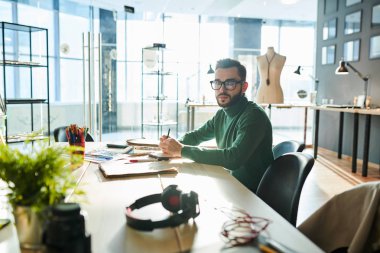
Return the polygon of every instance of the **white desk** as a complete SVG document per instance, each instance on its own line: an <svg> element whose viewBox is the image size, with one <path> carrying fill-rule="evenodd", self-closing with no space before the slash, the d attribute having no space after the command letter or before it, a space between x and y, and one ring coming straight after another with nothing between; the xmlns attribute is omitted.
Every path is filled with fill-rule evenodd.
<svg viewBox="0 0 380 253"><path fill-rule="evenodd" d="M144 177L116 180L108 180L103 177L96 165L90 165L81 182L81 186L88 193L88 204L82 206L88 213L88 227L92 237L92 249L94 253L143 252L176 252L188 250L195 252L218 252L223 248L224 244L219 235L223 223L228 218L214 208L218 206L227 206L233 204L248 211L253 215L267 217L273 221L269 226L267 230L270 236L299 252L322 252L295 228L253 194L221 167L193 163L189 161L180 160L170 162L179 169L180 173L176 176ZM195 220L195 223L174 228L157 229L152 232L143 232L135 230L127 226L124 214L125 207L141 197L150 194L162 192L162 189L171 184L177 184L185 192L192 190L198 193L201 213ZM140 213L135 213L145 219L161 219L168 214L159 204L143 208ZM252 252L252 248L239 248L239 252L247 251ZM167 162L159 162L162 166L167 166Z"/></svg>
<svg viewBox="0 0 380 253"><path fill-rule="evenodd" d="M271 119L271 114L272 108L282 109L303 108L304 108L304 122L303 141L306 146L307 128L308 108L312 107L314 105L310 104L258 104L264 109L268 108L269 111L268 114L269 119ZM220 107L216 104L205 104L195 103L191 102L186 104L187 108L187 131L191 131L194 130L195 112L196 108L218 108Z"/></svg>
<svg viewBox="0 0 380 253"><path fill-rule="evenodd" d="M136 252L140 253L165 252L182 252L188 250L192 252L218 252L222 250L224 243L219 235L222 225L228 218L214 207L227 207L233 205L246 210L252 215L268 218L273 221L267 229L267 235L298 252L323 252L294 227L252 193L221 167L195 163L181 159L176 161L170 161L171 165L178 167L180 172L176 175L135 177L127 179L105 179L98 169L97 164L90 164L86 162L83 167L87 170L80 179L79 186L87 192L87 203L80 205L88 214L86 226L92 237L92 253L107 253ZM171 184L177 184L185 192L192 190L199 194L200 214L194 221L176 228L157 229L151 232L143 232L127 227L124 213L125 207L133 203L136 199L149 194L160 193L162 189ZM158 204L140 209L134 213L144 219L158 220L167 216L168 212ZM18 252L13 226L8 226L8 235L4 241L0 241L0 248L2 253L11 253ZM226 250L226 252L260 252L256 249L251 246ZM168 162L158 162L159 166L168 166ZM0 231L0 238L4 238L3 231Z"/></svg>
<svg viewBox="0 0 380 253"><path fill-rule="evenodd" d="M338 144L338 156L339 160L342 156L343 136L344 117L344 113L352 113L354 117L353 122L353 128L352 151L352 167L351 171L356 174L357 168L357 155L358 143L359 121L359 115L365 115L364 138L363 152L362 175L363 177L367 177L368 171L369 151L370 139L371 115L380 116L380 109L368 109L346 108L338 108L322 106L316 106L311 108L315 110L315 115L314 138L313 144L314 146L314 158L317 159L318 149L319 129L319 125L320 111L337 112L340 114L339 121Z"/></svg>

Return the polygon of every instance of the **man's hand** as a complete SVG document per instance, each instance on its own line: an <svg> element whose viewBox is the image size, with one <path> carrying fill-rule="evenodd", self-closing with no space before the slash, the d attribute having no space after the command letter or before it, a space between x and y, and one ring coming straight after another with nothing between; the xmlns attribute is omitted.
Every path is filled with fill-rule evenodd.
<svg viewBox="0 0 380 253"><path fill-rule="evenodd" d="M175 139L169 137L169 138L165 135L160 138L159 148L160 147L163 153L168 154L172 156L179 157L181 157L181 152L183 145Z"/></svg>

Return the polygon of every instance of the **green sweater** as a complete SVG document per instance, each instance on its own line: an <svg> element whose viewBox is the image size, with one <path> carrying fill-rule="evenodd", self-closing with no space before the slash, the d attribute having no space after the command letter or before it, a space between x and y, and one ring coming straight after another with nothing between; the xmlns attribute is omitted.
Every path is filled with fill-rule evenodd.
<svg viewBox="0 0 380 253"><path fill-rule="evenodd" d="M232 175L252 191L256 192L257 187L264 173L273 160L272 145L272 127L269 119L263 109L253 102L248 101L246 97L242 97L237 103L230 107L218 110L212 119L208 120L205 124L198 129L184 135L179 141L185 145L182 150L182 156L191 159L196 162L222 166L232 172ZM196 146L203 142L214 138L216 139L217 149L209 149Z"/></svg>

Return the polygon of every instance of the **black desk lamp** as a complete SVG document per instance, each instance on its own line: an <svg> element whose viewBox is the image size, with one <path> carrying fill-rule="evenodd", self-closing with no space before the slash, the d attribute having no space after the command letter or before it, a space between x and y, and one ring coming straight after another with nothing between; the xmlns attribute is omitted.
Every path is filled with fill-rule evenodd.
<svg viewBox="0 0 380 253"><path fill-rule="evenodd" d="M318 78L315 77L310 74L308 76L315 82L315 86L314 90L317 91L318 91L318 86L319 82ZM301 75L301 73L302 67L300 66L298 66L296 70L293 72L296 74Z"/></svg>
<svg viewBox="0 0 380 253"><path fill-rule="evenodd" d="M346 66L350 67L364 82L364 101L362 107L363 108L367 107L366 106L368 89L368 84L369 76L367 75L365 76L348 62L346 62L343 60L342 59L339 63L339 66L334 73L338 75L349 74L349 72Z"/></svg>
<svg viewBox="0 0 380 253"><path fill-rule="evenodd" d="M310 74L308 74L309 78L310 78L314 81L315 85L314 84L314 89L313 96L310 92L310 97L311 101L309 102L317 104L317 100L318 86L319 82L318 78L315 77ZM301 75L302 66L298 66L296 70L293 72L296 74Z"/></svg>
<svg viewBox="0 0 380 253"><path fill-rule="evenodd" d="M215 73L210 63L209 68L209 69L207 73L208 74L214 74Z"/></svg>

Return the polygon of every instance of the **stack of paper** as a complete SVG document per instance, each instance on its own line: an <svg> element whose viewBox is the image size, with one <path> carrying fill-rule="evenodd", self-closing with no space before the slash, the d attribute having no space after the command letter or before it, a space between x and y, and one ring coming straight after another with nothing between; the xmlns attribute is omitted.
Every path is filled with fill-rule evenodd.
<svg viewBox="0 0 380 253"><path fill-rule="evenodd" d="M159 161L162 160L168 160L172 158L179 158L168 154L166 154L160 151L157 152L152 152L148 155L151 157L158 159Z"/></svg>
<svg viewBox="0 0 380 253"><path fill-rule="evenodd" d="M167 167L163 166L164 165L159 165L159 162L132 163L128 160L122 159L117 160L113 160L105 162L99 164L99 168L103 174L106 178L121 177L139 176L143 175L166 174L178 174L178 169L167 164Z"/></svg>
<svg viewBox="0 0 380 253"><path fill-rule="evenodd" d="M97 163L101 163L107 161L112 160L117 157L123 154L126 154L133 150L133 147L129 146L128 147L124 149L104 148L92 150L85 153L85 160Z"/></svg>

